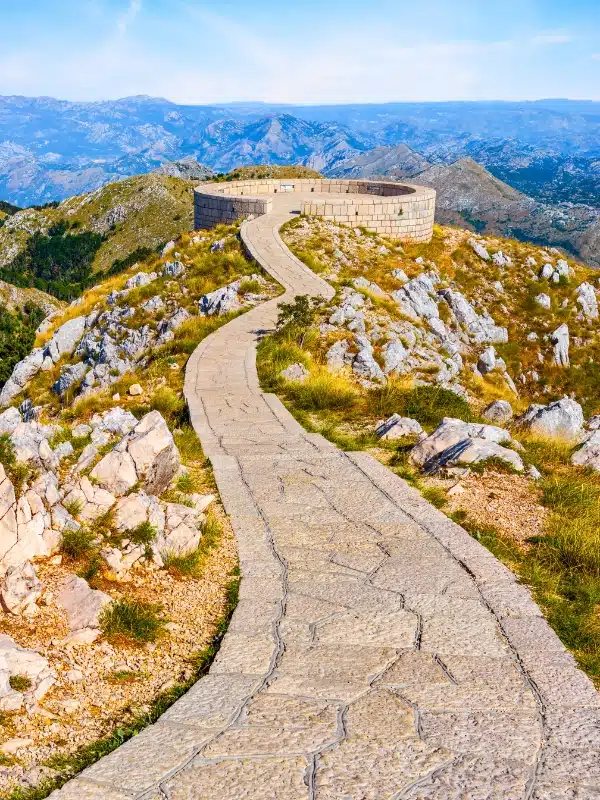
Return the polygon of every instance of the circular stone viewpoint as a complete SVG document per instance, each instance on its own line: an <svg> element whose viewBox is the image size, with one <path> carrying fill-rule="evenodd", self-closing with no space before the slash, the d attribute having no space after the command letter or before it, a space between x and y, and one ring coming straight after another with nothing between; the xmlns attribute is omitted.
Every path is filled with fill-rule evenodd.
<svg viewBox="0 0 600 800"><path fill-rule="evenodd" d="M436 192L432 188L392 182L313 179L266 179L204 184L195 189L195 228L209 228L219 223L230 223L242 218L268 214L285 206L307 216L316 216L355 227L359 226L371 231L399 239L417 242L430 241L433 231Z"/></svg>

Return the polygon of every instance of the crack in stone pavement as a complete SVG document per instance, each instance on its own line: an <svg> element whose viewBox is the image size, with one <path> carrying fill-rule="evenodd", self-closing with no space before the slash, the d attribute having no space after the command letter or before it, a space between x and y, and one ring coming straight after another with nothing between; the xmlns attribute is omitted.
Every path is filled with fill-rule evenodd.
<svg viewBox="0 0 600 800"><path fill-rule="evenodd" d="M236 534L242 579L239 603L210 672L170 708L159 721L54 793L55 800L440 800L517 800L581 800L596 797L600 781L600 702L597 692L545 621L526 589L485 548L367 453L342 453L319 435L305 432L275 397L260 390L254 361L258 337L275 325L278 302L290 302L298 293L331 298L334 290L291 255L277 231L299 205L298 198L274 194L273 212L243 224L241 235L248 252L284 286L285 294L234 319L202 342L187 363L185 390L190 416L212 466L222 500Z"/></svg>

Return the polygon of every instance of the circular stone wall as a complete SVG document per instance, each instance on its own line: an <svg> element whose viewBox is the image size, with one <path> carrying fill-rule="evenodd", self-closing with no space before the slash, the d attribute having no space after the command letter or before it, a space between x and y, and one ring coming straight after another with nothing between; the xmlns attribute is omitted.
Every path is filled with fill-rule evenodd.
<svg viewBox="0 0 600 800"><path fill-rule="evenodd" d="M309 216L317 216L354 227L360 227L398 239L418 242L429 241L432 237L435 209L435 190L427 187L382 181L310 179L282 180L269 179L203 184L195 189L195 229L214 227L217 223L230 223L242 218L270 213L280 204L282 195L298 193L298 211Z"/></svg>

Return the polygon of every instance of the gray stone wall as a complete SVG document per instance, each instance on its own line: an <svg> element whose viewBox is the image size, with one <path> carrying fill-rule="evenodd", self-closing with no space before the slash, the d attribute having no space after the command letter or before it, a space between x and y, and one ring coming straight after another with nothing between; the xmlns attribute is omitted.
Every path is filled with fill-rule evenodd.
<svg viewBox="0 0 600 800"><path fill-rule="evenodd" d="M229 223L241 218L269 213L273 207L273 200L263 196L291 192L302 193L302 212L309 216L317 216L354 227L359 226L390 237L418 242L429 240L432 236L435 210L435 190L414 185L382 181L361 181L314 179L290 180L271 180L242 181L220 184L205 184L195 189L195 228L210 228L219 223ZM331 201L321 196L331 194ZM315 193L314 201L310 196Z"/></svg>

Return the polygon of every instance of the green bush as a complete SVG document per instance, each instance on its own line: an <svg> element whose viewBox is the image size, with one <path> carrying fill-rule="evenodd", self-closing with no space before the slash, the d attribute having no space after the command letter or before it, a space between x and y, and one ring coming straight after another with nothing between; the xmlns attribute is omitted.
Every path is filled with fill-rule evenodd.
<svg viewBox="0 0 600 800"><path fill-rule="evenodd" d="M62 535L60 546L60 551L64 554L75 559L87 554L93 550L95 545L95 534L83 527L76 530L65 530Z"/></svg>
<svg viewBox="0 0 600 800"><path fill-rule="evenodd" d="M167 621L159 616L160 606L136 600L121 599L112 602L104 608L100 620L101 629L108 638L121 638L138 643L155 642Z"/></svg>
<svg viewBox="0 0 600 800"><path fill-rule="evenodd" d="M30 353L35 340L35 331L45 316L43 311L38 306L27 305L24 311L9 312L5 307L0 307L0 389L10 376L15 365Z"/></svg>

